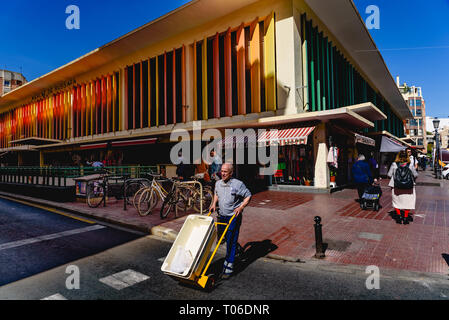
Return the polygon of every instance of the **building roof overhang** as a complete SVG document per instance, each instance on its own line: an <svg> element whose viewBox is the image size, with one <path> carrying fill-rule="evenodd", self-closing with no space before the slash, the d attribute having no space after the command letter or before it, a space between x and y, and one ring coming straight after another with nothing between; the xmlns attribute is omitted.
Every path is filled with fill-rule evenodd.
<svg viewBox="0 0 449 320"><path fill-rule="evenodd" d="M308 5L317 15L343 46L366 75L378 89L396 112L402 119L411 118L413 117L393 78L387 67L385 62L355 6L352 0L337 0L327 1L305 0Z"/></svg>
<svg viewBox="0 0 449 320"><path fill-rule="evenodd" d="M33 80L18 88L0 97L0 110L20 101L36 95L47 88L51 87L63 82L72 80L75 77L98 68L106 64L156 43L160 42L173 36L202 25L258 1L259 0L193 0L158 18L90 52L42 76Z"/></svg>
<svg viewBox="0 0 449 320"><path fill-rule="evenodd" d="M275 127L285 125L304 125L312 123L327 122L337 122L352 129L361 129L374 127L374 123L364 117L370 114L374 114L376 119L381 117L382 113L372 104L364 104L323 111L305 112L294 114L282 115L283 110L280 110L276 113L272 111L255 114L241 115L201 121L200 130L212 129L253 128L264 128ZM199 123L200 121L196 121L135 130L131 130L103 136L91 136L62 142L33 146L39 150L45 150L71 146L76 147L82 145L97 143L105 143L115 141L123 141L123 139L147 139L153 137L168 137L164 141L168 139L171 134L177 130L185 130L191 133L195 128L195 123ZM7 151L4 149L0 149L0 151Z"/></svg>
<svg viewBox="0 0 449 320"><path fill-rule="evenodd" d="M182 6L78 58L0 97L0 110L7 108L15 103L38 94L48 88L100 67L105 64L176 35L214 20L220 17L240 9L257 1L258 0L193 0ZM312 10L316 13L356 62L396 111L403 119L411 117L411 113L397 87L381 55L367 29L355 6L351 0L316 1L310 0L305 0Z"/></svg>
<svg viewBox="0 0 449 320"><path fill-rule="evenodd" d="M51 139L36 137L28 137L30 138L26 138L10 141L9 144L16 145L27 145L36 146L50 144L60 143L62 142L61 140Z"/></svg>
<svg viewBox="0 0 449 320"><path fill-rule="evenodd" d="M394 135L389 132L384 130L385 131L371 132L366 133L366 135L371 136L381 136L383 135L393 139L407 147L408 147L412 148L413 146L406 142L402 139Z"/></svg>

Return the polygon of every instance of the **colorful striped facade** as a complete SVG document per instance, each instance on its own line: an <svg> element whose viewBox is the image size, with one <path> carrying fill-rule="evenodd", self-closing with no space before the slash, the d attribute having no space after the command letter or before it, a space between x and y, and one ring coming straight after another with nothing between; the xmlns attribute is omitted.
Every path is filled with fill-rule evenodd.
<svg viewBox="0 0 449 320"><path fill-rule="evenodd" d="M320 145L326 145L330 130L329 124L339 125L359 134L388 133L399 138L404 136L403 122L411 114L352 2L348 0L334 0L325 5L320 2L306 0L195 0L168 14L0 98L0 151L10 151L16 141L28 138L39 138L56 140L51 144L34 148L41 152L75 149L90 143L107 143L118 140L154 137L166 139L174 129L192 130L194 122L201 121L202 128L273 128L284 129L317 127L310 142L313 156L325 160L325 154L319 156ZM373 53L363 55L354 53L358 45L369 46Z"/></svg>

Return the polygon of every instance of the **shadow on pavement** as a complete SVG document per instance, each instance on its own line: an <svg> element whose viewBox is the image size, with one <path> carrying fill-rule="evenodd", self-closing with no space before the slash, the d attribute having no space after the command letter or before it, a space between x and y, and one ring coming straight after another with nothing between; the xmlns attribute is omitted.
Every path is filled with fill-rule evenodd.
<svg viewBox="0 0 449 320"><path fill-rule="evenodd" d="M448 265L449 267L449 254L444 253L443 252L442 257Z"/></svg>
<svg viewBox="0 0 449 320"><path fill-rule="evenodd" d="M240 254L238 258L236 256L236 261L234 271L234 276L243 271L252 263L258 259L263 257L270 253L278 248L272 241L267 239L267 240L246 243L244 247L239 246L240 248ZM212 262L207 271L207 275L214 275L217 281L216 286L217 287L221 284L220 277L223 270L223 266L225 259L224 257ZM187 283L179 282L179 285L190 288L199 290L203 290L196 285ZM226 249L226 244L224 246Z"/></svg>
<svg viewBox="0 0 449 320"><path fill-rule="evenodd" d="M277 249L279 247L273 244L271 240L266 239L266 240L255 242L249 242L245 244L240 255L238 262L236 265L234 271L236 275L246 269L249 265L258 259L265 256L269 253Z"/></svg>

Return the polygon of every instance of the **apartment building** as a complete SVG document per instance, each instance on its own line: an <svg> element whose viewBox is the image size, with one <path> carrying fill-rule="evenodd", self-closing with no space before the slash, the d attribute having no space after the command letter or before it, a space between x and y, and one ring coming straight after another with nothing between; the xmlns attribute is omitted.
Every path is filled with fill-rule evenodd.
<svg viewBox="0 0 449 320"><path fill-rule="evenodd" d="M405 100L414 118L406 120L405 125L405 132L407 136L407 140L414 146L419 149L425 150L427 148L426 119L426 110L425 101L422 94L422 87L410 86L405 82L401 85L399 81L399 75L397 78L397 85Z"/></svg>
<svg viewBox="0 0 449 320"><path fill-rule="evenodd" d="M27 82L25 78L21 73L5 70L0 70L0 96L13 90L21 86Z"/></svg>

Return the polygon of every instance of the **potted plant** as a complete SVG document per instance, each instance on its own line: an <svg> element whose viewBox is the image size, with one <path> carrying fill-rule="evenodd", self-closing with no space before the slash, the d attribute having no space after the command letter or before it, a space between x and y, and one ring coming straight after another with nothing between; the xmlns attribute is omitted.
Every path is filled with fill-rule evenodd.
<svg viewBox="0 0 449 320"><path fill-rule="evenodd" d="M333 168L331 168L330 171L330 182L335 182L336 180L336 175L337 173L335 169Z"/></svg>

